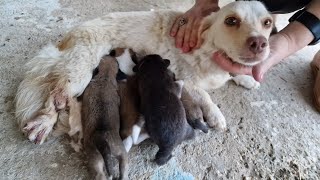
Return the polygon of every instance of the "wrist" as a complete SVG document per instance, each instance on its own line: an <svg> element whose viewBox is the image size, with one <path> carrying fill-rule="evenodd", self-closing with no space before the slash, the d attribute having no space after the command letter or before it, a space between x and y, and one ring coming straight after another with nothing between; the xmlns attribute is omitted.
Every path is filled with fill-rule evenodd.
<svg viewBox="0 0 320 180"><path fill-rule="evenodd" d="M218 8L219 10L218 5L219 0L197 0L194 6L196 8L202 9L204 11L210 11L212 12L217 10Z"/></svg>

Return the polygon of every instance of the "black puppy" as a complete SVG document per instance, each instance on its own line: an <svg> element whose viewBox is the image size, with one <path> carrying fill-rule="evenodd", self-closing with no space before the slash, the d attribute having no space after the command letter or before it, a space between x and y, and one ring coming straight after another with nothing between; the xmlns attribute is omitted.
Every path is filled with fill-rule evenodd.
<svg viewBox="0 0 320 180"><path fill-rule="evenodd" d="M150 137L159 147L159 151L157 152L155 160L158 165L163 165L172 157L171 153L176 146L186 139L190 139L194 137L194 129L187 123L185 110L180 99L182 90L182 84L174 81L174 75L171 71L167 69L170 64L170 61L166 59L162 59L159 55L148 55L143 58L133 69L136 73L140 98L140 109L145 119L145 128Z"/></svg>

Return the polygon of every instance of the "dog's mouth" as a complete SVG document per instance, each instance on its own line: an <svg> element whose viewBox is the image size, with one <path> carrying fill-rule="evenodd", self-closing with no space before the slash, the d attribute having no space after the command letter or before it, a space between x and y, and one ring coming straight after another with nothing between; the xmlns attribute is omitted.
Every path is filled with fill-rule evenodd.
<svg viewBox="0 0 320 180"><path fill-rule="evenodd" d="M221 51L221 55L225 60L226 61L230 61L226 63L236 64L240 66L246 66L251 67L259 63L258 61L255 61L255 59L250 57L239 57L237 60L232 58L231 57L227 55L227 53L223 51L222 53Z"/></svg>
<svg viewBox="0 0 320 180"><path fill-rule="evenodd" d="M250 67L254 66L262 62L261 58L254 56L238 56L237 58L233 58L228 55L225 51L220 51L221 55L225 60L226 61L230 61L227 63L237 64L241 66L245 66Z"/></svg>

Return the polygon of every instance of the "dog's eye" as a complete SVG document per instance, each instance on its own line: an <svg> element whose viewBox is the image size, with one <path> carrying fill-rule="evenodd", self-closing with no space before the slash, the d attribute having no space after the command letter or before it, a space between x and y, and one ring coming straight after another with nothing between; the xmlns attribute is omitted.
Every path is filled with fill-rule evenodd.
<svg viewBox="0 0 320 180"><path fill-rule="evenodd" d="M263 23L265 27L270 27L272 24L272 20L270 19L266 19L266 21L265 19Z"/></svg>
<svg viewBox="0 0 320 180"><path fill-rule="evenodd" d="M225 24L229 26L234 26L240 24L240 20L238 18L234 17L229 17L225 19Z"/></svg>

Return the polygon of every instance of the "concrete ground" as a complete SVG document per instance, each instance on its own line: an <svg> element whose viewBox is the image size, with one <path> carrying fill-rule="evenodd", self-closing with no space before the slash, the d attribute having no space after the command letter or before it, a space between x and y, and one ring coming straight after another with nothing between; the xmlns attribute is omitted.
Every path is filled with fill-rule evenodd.
<svg viewBox="0 0 320 180"><path fill-rule="evenodd" d="M285 61L272 69L267 75L260 89L248 91L231 83L211 93L214 102L219 105L227 120L228 131L223 133L212 130L207 134L199 133L195 139L184 143L175 149L173 158L165 166L157 167L152 161L158 148L149 141L147 141L134 148L130 154L130 179L180 179L263 179L320 179L320 115L312 106L311 88L313 83L309 63L319 46L314 46L306 48L291 56ZM191 0L184 1L176 0L137 0L133 1L121 0L88 0L0 0L0 6L0 114L0 179L91 179L88 174L83 154L74 152L69 145L67 137L52 138L40 146L28 142L18 129L13 113L14 109L13 101L17 87L23 77L24 65L31 58L45 45L50 41L54 42L71 27L86 20L103 15L108 12L159 9L186 9L192 4ZM287 16L281 16L278 22L278 27L283 27L286 23Z"/></svg>

